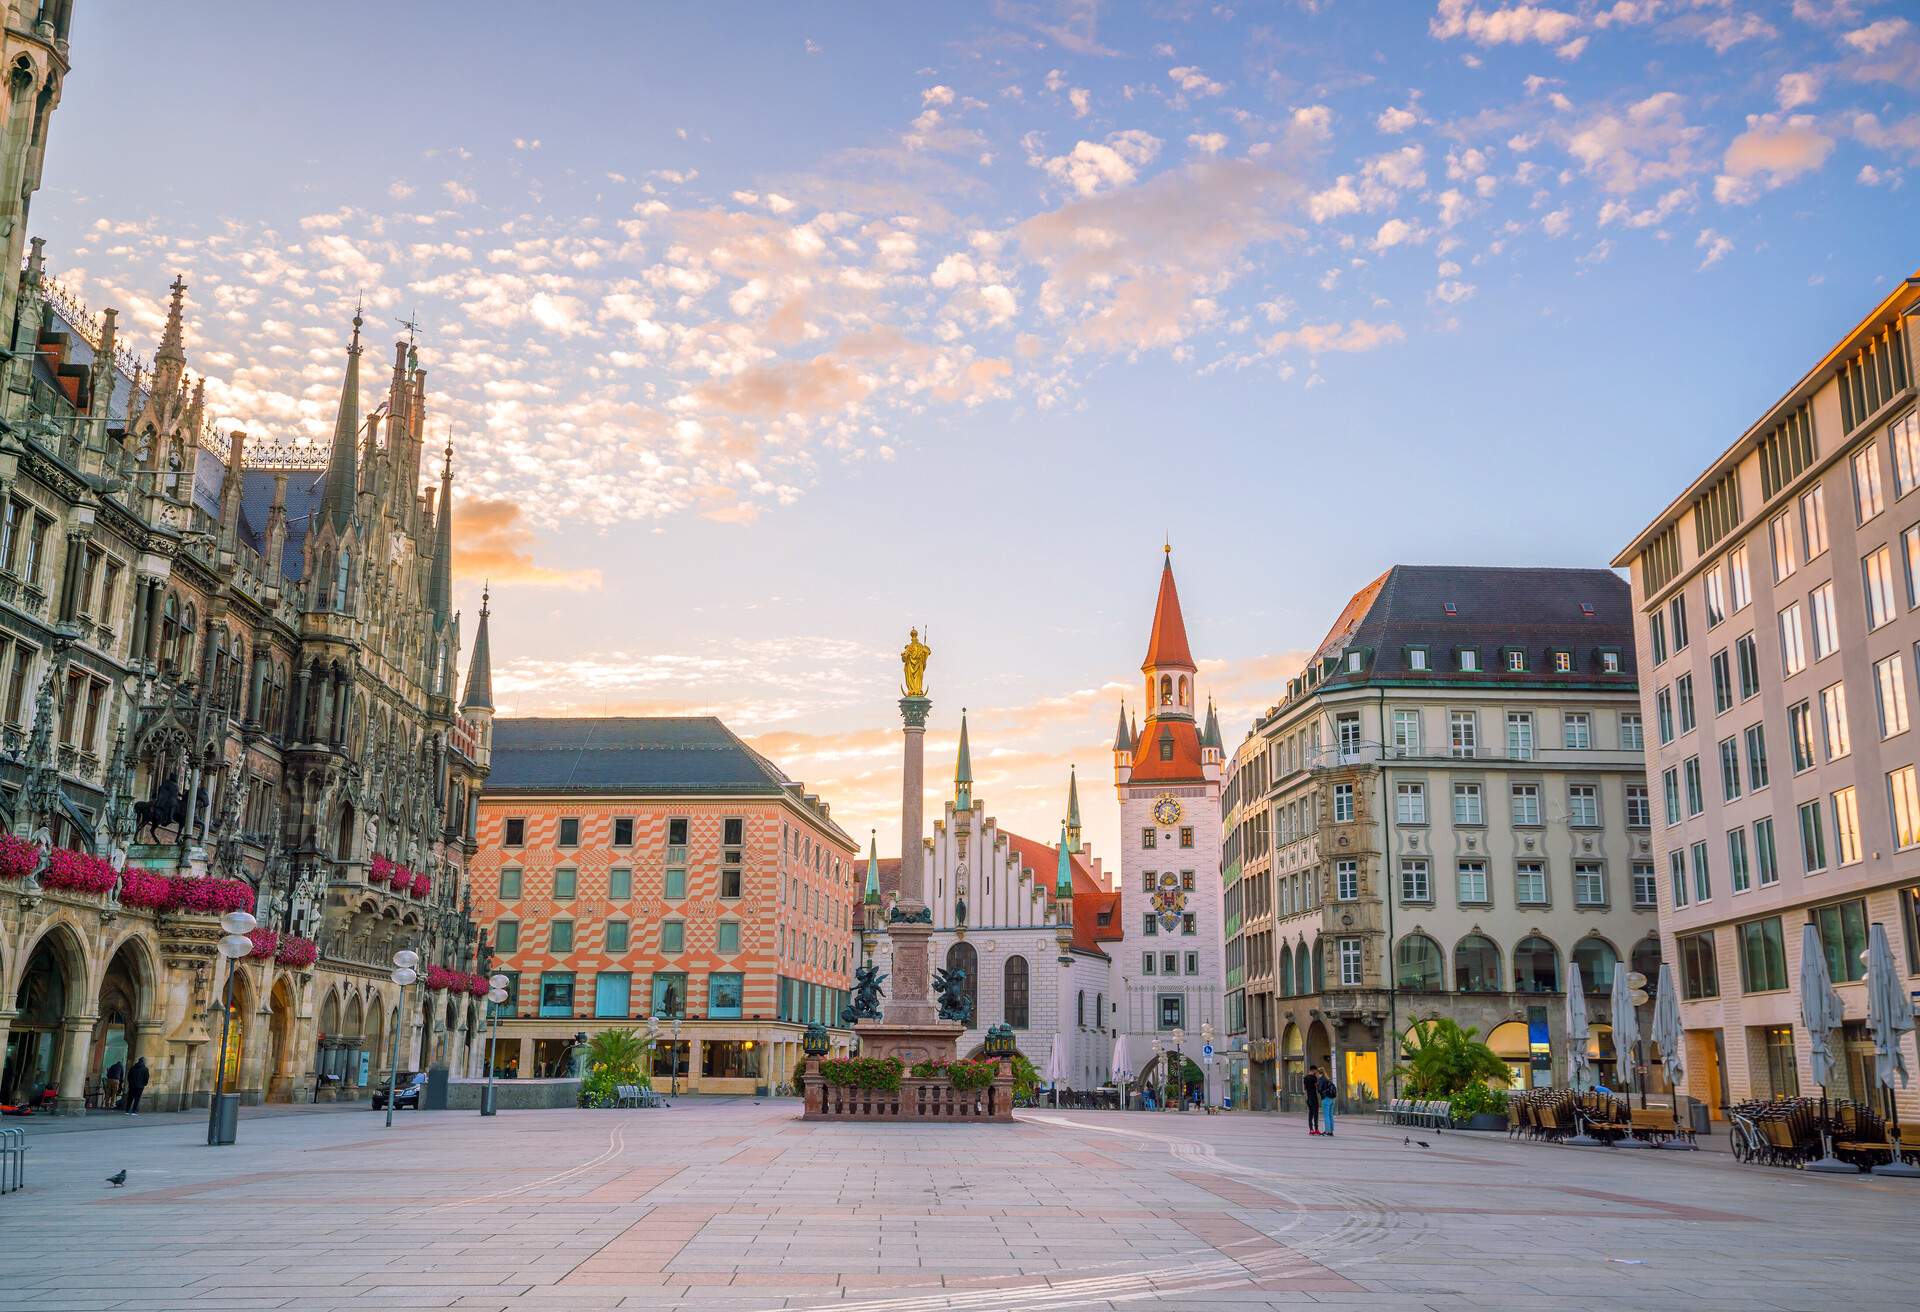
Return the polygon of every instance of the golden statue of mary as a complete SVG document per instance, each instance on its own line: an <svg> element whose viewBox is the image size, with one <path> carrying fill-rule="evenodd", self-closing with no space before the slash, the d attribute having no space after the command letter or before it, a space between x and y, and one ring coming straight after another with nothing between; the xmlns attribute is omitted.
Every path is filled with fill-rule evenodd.
<svg viewBox="0 0 1920 1312"><path fill-rule="evenodd" d="M910 697L925 697L925 672L931 649L920 640L919 629L910 629L909 641L901 654L904 676L903 694Z"/></svg>

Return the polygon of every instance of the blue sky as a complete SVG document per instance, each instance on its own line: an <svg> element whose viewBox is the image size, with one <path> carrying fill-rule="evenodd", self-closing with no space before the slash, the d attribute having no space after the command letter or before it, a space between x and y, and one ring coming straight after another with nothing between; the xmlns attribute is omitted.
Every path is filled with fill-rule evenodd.
<svg viewBox="0 0 1920 1312"><path fill-rule="evenodd" d="M222 421L268 437L326 437L355 295L380 327L417 312L436 407L458 445L462 603L494 579L496 685L509 712L714 710L824 795L849 827L893 832L896 653L910 621L932 626L936 772L944 775L961 705L972 706L980 796L1011 827L1044 836L1058 823L1067 764L1078 763L1095 838L1111 839L1108 741L1144 646L1163 534L1172 542L1191 635L1235 741L1355 589L1394 561L1600 565L1919 259L1910 187L1920 184L1920 18L1898 0L1627 0L1104 4L1007 0L950 7L336 4L322 25L293 5L82 6L34 223L57 274L94 306L115 305L150 352L174 272L192 283L188 366L205 372Z"/></svg>

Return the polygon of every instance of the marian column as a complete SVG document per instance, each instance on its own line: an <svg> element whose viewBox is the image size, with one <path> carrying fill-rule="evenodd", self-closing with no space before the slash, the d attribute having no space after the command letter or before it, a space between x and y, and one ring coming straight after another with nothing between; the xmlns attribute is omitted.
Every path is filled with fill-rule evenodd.
<svg viewBox="0 0 1920 1312"><path fill-rule="evenodd" d="M901 655L904 683L899 705L903 718L903 783L901 825L901 865L899 897L889 917L888 931L892 944L893 981L887 1019L890 1024L917 1025L935 1021L937 1013L931 1002L930 938L932 933L931 916L927 912L924 872L923 815L925 726L932 704L925 691L925 676L930 650L914 628Z"/></svg>

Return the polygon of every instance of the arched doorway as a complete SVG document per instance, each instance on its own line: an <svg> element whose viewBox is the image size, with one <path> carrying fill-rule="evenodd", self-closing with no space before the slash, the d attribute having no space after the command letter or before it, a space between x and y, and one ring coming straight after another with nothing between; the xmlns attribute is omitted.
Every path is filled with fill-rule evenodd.
<svg viewBox="0 0 1920 1312"><path fill-rule="evenodd" d="M294 1003L287 980L283 979L276 983L270 995L269 1040L269 1056L265 1076L264 1100L275 1102L292 1101L294 1081Z"/></svg>
<svg viewBox="0 0 1920 1312"><path fill-rule="evenodd" d="M226 1023L222 1025L217 1008L211 1017L212 1037L215 1053L215 1079L217 1088L228 1093L241 1092L240 1082L248 1028L247 1021L253 1010L252 989L245 974L234 961L227 967L229 974L223 986L227 1012Z"/></svg>
<svg viewBox="0 0 1920 1312"><path fill-rule="evenodd" d="M1284 1030L1281 1048L1283 1080L1283 1092L1290 1094L1298 1094L1302 1091L1305 1070L1304 1051L1304 1042L1301 1030L1297 1024L1289 1022Z"/></svg>
<svg viewBox="0 0 1920 1312"><path fill-rule="evenodd" d="M363 1036L366 1049L370 1055L368 1083L377 1083L386 1069L388 1057L388 1046L386 1040L387 1009L377 995L369 998L366 1009Z"/></svg>
<svg viewBox="0 0 1920 1312"><path fill-rule="evenodd" d="M315 1037L316 1052L313 1065L317 1077L338 1075L335 1052L341 1028L341 1015L338 996L330 989L321 1007L318 1032Z"/></svg>
<svg viewBox="0 0 1920 1312"><path fill-rule="evenodd" d="M1520 1021L1507 1021L1495 1027L1486 1038L1487 1045L1509 1068L1511 1088L1519 1089L1527 1087L1531 1060L1531 1043L1527 1025Z"/></svg>
<svg viewBox="0 0 1920 1312"><path fill-rule="evenodd" d="M1308 1067L1318 1067L1323 1075L1332 1075L1331 1057L1332 1049L1331 1034L1323 1021L1314 1019L1307 1028L1305 1036L1305 1060Z"/></svg>
<svg viewBox="0 0 1920 1312"><path fill-rule="evenodd" d="M82 1076L76 1071L73 1092L67 1092L62 1082L61 1057L62 1024L79 997L79 951L68 930L61 926L44 935L31 951L14 1000L15 1013L8 1035L4 1067L0 1067L0 1102L12 1104L36 1101L51 1087L71 1098L78 1098Z"/></svg>
<svg viewBox="0 0 1920 1312"><path fill-rule="evenodd" d="M129 939L115 951L102 982L99 1008L89 1053L87 1080L98 1092L94 1106L114 1106L124 1088L126 1073L141 1054L141 1027L151 1002L151 963L138 939ZM106 1078L118 1067L116 1081Z"/></svg>
<svg viewBox="0 0 1920 1312"><path fill-rule="evenodd" d="M349 998L342 1024L342 1045L347 1051L347 1060L342 1084L350 1090L364 1082L360 1069L360 1059L365 1047L364 1026L364 1014L360 999L357 994Z"/></svg>
<svg viewBox="0 0 1920 1312"><path fill-rule="evenodd" d="M950 947L946 959L946 967L950 972L957 968L964 971L963 990L969 1004L970 1015L975 1023L978 1019L978 966L977 953L972 944L960 940Z"/></svg>

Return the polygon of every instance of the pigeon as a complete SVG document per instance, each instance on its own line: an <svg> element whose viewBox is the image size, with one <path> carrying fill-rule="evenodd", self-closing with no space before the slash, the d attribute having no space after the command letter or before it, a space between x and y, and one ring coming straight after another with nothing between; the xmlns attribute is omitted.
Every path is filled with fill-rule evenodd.
<svg viewBox="0 0 1920 1312"><path fill-rule="evenodd" d="M107 1178L107 1183L116 1188L123 1186L128 1178L128 1174L127 1170L123 1168L115 1174Z"/></svg>
<svg viewBox="0 0 1920 1312"><path fill-rule="evenodd" d="M1423 1149L1428 1149L1430 1146L1427 1141L1421 1140L1414 1140L1413 1143Z"/></svg>

